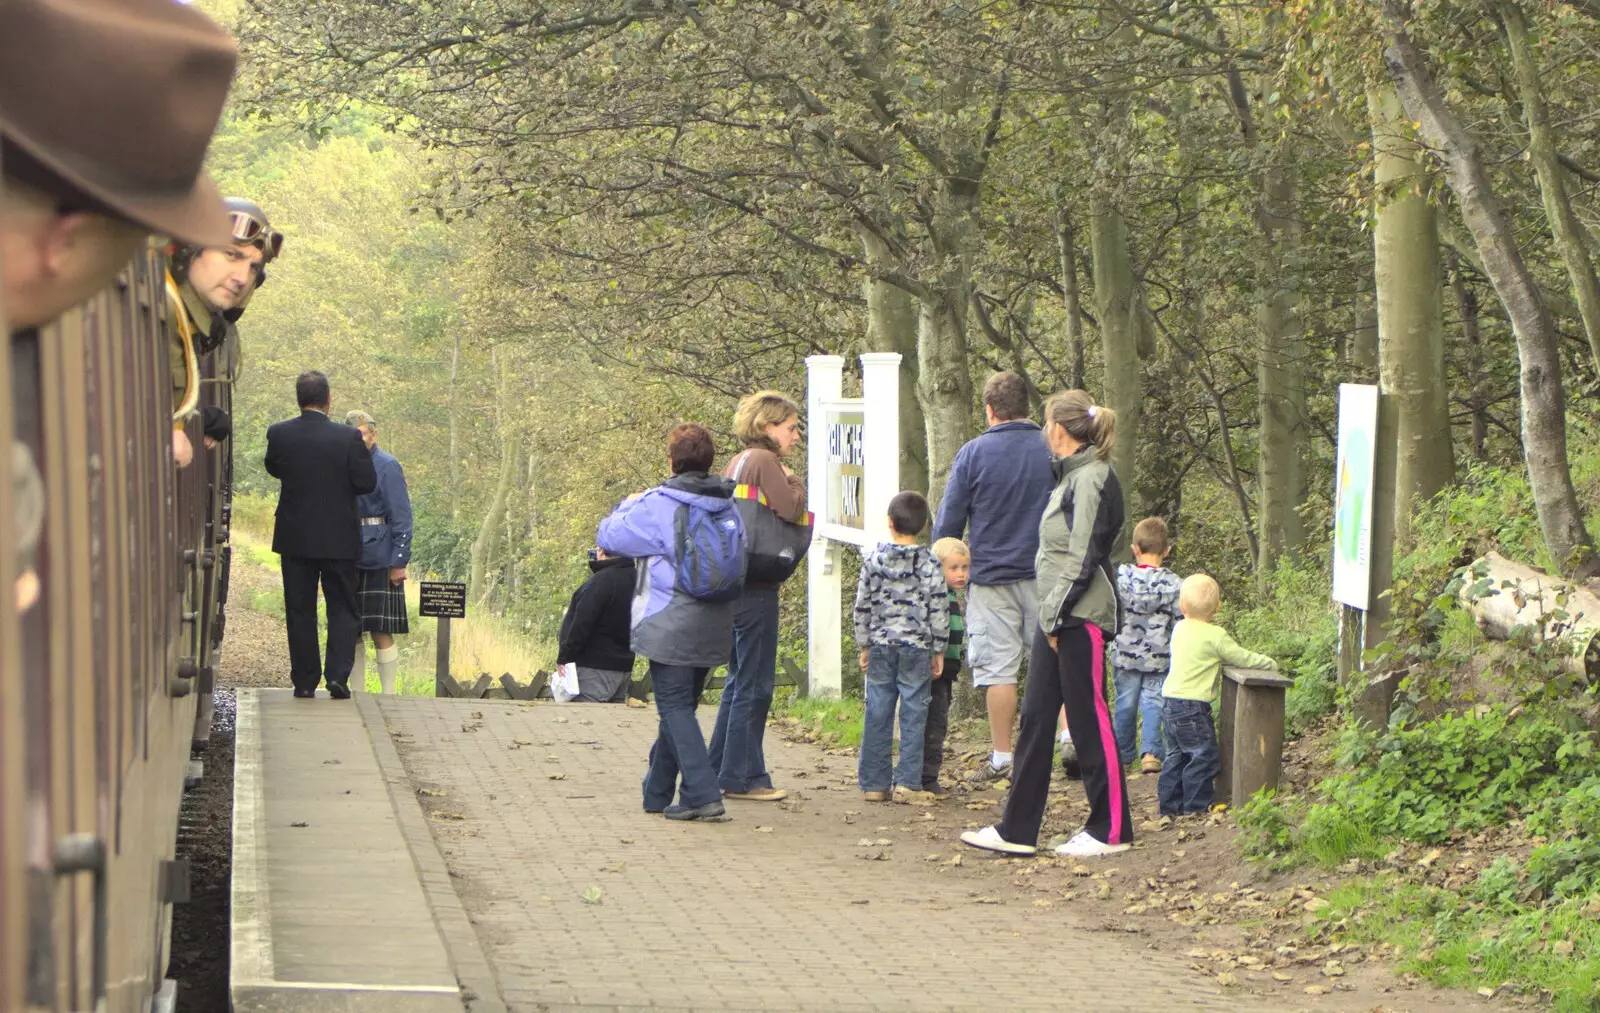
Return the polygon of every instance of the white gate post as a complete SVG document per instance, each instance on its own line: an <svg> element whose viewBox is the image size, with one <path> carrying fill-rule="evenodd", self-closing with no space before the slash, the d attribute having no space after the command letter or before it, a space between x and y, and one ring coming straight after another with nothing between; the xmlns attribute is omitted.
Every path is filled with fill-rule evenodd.
<svg viewBox="0 0 1600 1013"><path fill-rule="evenodd" d="M819 534L828 515L829 491L829 459L824 402L841 400L844 358L836 355L819 355L807 357L807 421L811 431L807 441L807 475L808 505L816 520L813 544L807 557L808 573L808 683L811 696L838 699L842 689L841 651L842 615L841 545Z"/></svg>
<svg viewBox="0 0 1600 1013"><path fill-rule="evenodd" d="M865 461L871 465L865 469L863 496L863 527L868 536L868 549L873 543L890 541L887 513L890 500L900 491L898 473L900 450L899 407L900 389L899 371L902 358L901 353L866 353L861 355L863 370L863 445Z"/></svg>

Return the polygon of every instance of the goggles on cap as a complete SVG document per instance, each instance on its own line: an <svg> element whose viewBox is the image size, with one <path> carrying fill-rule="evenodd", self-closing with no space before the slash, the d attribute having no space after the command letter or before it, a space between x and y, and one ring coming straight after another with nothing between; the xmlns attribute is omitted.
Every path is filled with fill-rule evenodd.
<svg viewBox="0 0 1600 1013"><path fill-rule="evenodd" d="M282 234L272 230L266 222L246 212L232 209L229 213L231 224L231 236L237 242L253 244L262 250L267 260L272 260L279 254L283 240Z"/></svg>

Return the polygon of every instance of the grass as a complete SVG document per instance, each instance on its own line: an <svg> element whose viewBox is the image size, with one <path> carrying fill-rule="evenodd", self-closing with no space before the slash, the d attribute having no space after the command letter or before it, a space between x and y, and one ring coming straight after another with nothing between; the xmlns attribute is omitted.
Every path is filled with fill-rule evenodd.
<svg viewBox="0 0 1600 1013"><path fill-rule="evenodd" d="M773 715L791 719L816 736L820 743L838 747L859 746L861 742L865 707L861 700L848 697L835 700L797 696L792 688L782 688L775 695L772 710Z"/></svg>
<svg viewBox="0 0 1600 1013"><path fill-rule="evenodd" d="M1544 990L1560 1013L1587 1013L1600 1007L1600 898L1573 900L1541 908L1479 903L1450 891L1408 883L1388 875L1352 881L1327 894L1331 906L1320 913L1311 932L1357 943L1386 943L1398 947L1403 955L1400 966L1446 986L1472 988L1513 985L1522 990Z"/></svg>

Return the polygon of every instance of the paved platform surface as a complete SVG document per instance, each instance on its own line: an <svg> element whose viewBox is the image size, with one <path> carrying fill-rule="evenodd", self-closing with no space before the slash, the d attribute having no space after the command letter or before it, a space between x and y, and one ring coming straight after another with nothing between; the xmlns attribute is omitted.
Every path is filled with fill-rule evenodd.
<svg viewBox="0 0 1600 1013"><path fill-rule="evenodd" d="M239 690L235 778L231 990L236 1013L282 1011L342 1013L460 1013L464 1005L451 960L398 812L356 701L295 700L288 689Z"/></svg>
<svg viewBox="0 0 1600 1013"><path fill-rule="evenodd" d="M443 859L466 925L449 911L443 932L474 1013L570 1010L1086 1010L1109 1011L1282 1009L1294 1007L1222 992L1187 968L1183 957L1146 948L1135 937L1085 924L1061 907L1033 907L970 896L957 879L939 876L941 864L963 850L952 840L935 859L927 843L890 825L914 818L904 807L867 806L853 789L854 760L767 736L768 765L786 786L804 786L789 805L737 803L730 824L685 825L642 814L638 784L655 730L654 710L378 697L361 701L377 741L387 736L404 770Z"/></svg>

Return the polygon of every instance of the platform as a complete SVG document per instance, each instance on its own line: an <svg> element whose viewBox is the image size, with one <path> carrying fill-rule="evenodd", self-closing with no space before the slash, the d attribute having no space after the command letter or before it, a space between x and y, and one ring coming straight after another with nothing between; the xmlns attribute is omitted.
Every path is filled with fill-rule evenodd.
<svg viewBox="0 0 1600 1013"><path fill-rule="evenodd" d="M231 991L235 1013L461 1013L465 1004L393 798L381 770L357 701L296 700L288 689L239 691L235 771Z"/></svg>

